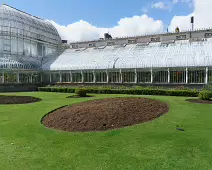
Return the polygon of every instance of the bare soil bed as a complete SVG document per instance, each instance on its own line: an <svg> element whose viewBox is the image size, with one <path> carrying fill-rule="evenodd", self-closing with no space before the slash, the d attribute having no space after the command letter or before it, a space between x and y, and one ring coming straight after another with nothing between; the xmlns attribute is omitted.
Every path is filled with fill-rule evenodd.
<svg viewBox="0 0 212 170"><path fill-rule="evenodd" d="M205 104L212 104L212 100L207 100L193 99L187 99L189 100L185 100L192 103Z"/></svg>
<svg viewBox="0 0 212 170"><path fill-rule="evenodd" d="M42 100L41 99L33 97L27 96L10 96L0 95L0 104L24 104L37 102Z"/></svg>
<svg viewBox="0 0 212 170"><path fill-rule="evenodd" d="M160 101L150 99L142 98L109 98L111 99L94 100L73 105L64 107L50 113L43 118L42 122L46 127L60 130L64 131L75 132L99 131L103 131L120 128L137 124L144 122L150 121L168 112L169 108L167 104Z"/></svg>

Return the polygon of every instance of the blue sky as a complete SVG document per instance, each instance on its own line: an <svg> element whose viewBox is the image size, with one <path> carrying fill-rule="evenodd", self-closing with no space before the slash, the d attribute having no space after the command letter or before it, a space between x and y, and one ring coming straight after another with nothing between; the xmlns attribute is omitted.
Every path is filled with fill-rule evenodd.
<svg viewBox="0 0 212 170"><path fill-rule="evenodd" d="M164 33L167 29L172 32L177 27L184 31L190 30L191 28L190 18L194 15L195 19L194 29L212 28L212 19L211 14L212 0L0 0L0 3L5 3L16 8L50 21L56 28L63 39L69 40L69 42L78 41L84 41L102 38L105 32L109 32L114 37L132 36L148 34Z"/></svg>
<svg viewBox="0 0 212 170"><path fill-rule="evenodd" d="M140 16L140 15L144 14L144 9L148 11L147 14L148 16L153 18L156 20L162 20L165 25L169 24L174 15L187 15L191 13L194 9L187 3L176 3L175 5L171 5L173 0L161 0L169 7L166 9L160 9L152 8L152 5L160 1L152 0L154 1L148 0L59 0L0 0L1 3L5 3L19 9L34 15L47 19L52 20L61 25L67 25L74 22L81 20L87 21L93 25L100 27L111 27L115 26L120 19L126 17L131 17L136 15ZM179 0L177 1L183 1Z"/></svg>

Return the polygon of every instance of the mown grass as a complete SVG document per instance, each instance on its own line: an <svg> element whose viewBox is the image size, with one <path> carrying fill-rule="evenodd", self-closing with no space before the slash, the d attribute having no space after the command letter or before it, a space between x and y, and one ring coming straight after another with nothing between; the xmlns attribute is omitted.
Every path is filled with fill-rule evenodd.
<svg viewBox="0 0 212 170"><path fill-rule="evenodd" d="M92 95L92 98L65 98L71 94L35 92L30 93L11 93L7 95L23 95L39 97L43 100L37 103L21 105L0 105L0 169L23 169L76 169L95 170L106 169L110 170L125 169L166 169L170 170L179 169L212 169L212 109L212 105L199 104L189 103L184 100L189 98L181 97L145 96L140 96L162 100L170 104L170 112L151 122L116 130L104 132L80 133L69 133L48 129L40 123L42 117L50 111L62 106L99 98L112 97L118 96L123 97L128 95ZM181 132L176 130L176 124L182 127L187 131Z"/></svg>

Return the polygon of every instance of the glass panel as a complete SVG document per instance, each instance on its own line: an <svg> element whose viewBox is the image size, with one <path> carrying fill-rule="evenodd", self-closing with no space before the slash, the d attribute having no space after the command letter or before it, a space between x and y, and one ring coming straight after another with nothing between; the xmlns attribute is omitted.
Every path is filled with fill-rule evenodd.
<svg viewBox="0 0 212 170"><path fill-rule="evenodd" d="M196 68L192 69L189 69L188 72L188 83L205 83L205 76L206 70L203 68Z"/></svg>
<svg viewBox="0 0 212 170"><path fill-rule="evenodd" d="M1 73L0 71L0 84L4 83L4 77L2 76L4 76L2 71Z"/></svg>
<svg viewBox="0 0 212 170"><path fill-rule="evenodd" d="M61 73L62 78L62 82L70 82L70 73Z"/></svg>
<svg viewBox="0 0 212 170"><path fill-rule="evenodd" d="M72 82L77 83L83 82L82 81L82 74L80 73L72 73Z"/></svg>
<svg viewBox="0 0 212 170"><path fill-rule="evenodd" d="M150 83L151 81L151 71L144 71L140 72L142 71L137 71L137 82L140 83Z"/></svg>
<svg viewBox="0 0 212 170"><path fill-rule="evenodd" d="M177 70L170 70L170 83L186 83L186 73L185 69L181 69Z"/></svg>
<svg viewBox="0 0 212 170"><path fill-rule="evenodd" d="M5 72L4 75L4 83L16 83L17 81L17 74L13 72Z"/></svg>
<svg viewBox="0 0 212 170"><path fill-rule="evenodd" d="M19 73L19 82L22 83L31 83L32 79L32 74L30 73Z"/></svg>
<svg viewBox="0 0 212 170"><path fill-rule="evenodd" d="M109 82L112 83L120 83L120 72L109 72Z"/></svg>
<svg viewBox="0 0 212 170"><path fill-rule="evenodd" d="M30 41L28 40L24 40L24 55L30 55L31 53L31 48Z"/></svg>
<svg viewBox="0 0 212 170"><path fill-rule="evenodd" d="M212 83L212 68L209 68L208 73L208 82L211 83Z"/></svg>
<svg viewBox="0 0 212 170"><path fill-rule="evenodd" d="M168 71L154 71L153 74L153 82L156 83L168 83Z"/></svg>
<svg viewBox="0 0 212 170"><path fill-rule="evenodd" d="M84 82L86 82L90 83L94 81L94 73L92 72L83 72L84 80Z"/></svg>
<svg viewBox="0 0 212 170"><path fill-rule="evenodd" d="M59 73L51 73L51 82L53 83L60 82L60 77Z"/></svg>
<svg viewBox="0 0 212 170"><path fill-rule="evenodd" d="M97 72L95 73L96 75L96 82L99 83L107 82L107 73L105 72Z"/></svg>
<svg viewBox="0 0 212 170"><path fill-rule="evenodd" d="M41 81L41 73L32 73L32 82L35 83L40 83ZM42 76L43 76L43 75L42 74Z"/></svg>
<svg viewBox="0 0 212 170"><path fill-rule="evenodd" d="M122 79L123 83L134 83L135 81L135 72L122 72Z"/></svg>
<svg viewBox="0 0 212 170"><path fill-rule="evenodd" d="M17 37L11 37L11 53L13 54L17 54L18 52L18 42L16 41L18 41Z"/></svg>

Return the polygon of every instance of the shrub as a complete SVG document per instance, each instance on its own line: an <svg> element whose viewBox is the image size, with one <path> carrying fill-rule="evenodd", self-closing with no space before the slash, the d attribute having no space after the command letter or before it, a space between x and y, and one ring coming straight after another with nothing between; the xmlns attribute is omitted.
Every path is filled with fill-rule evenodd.
<svg viewBox="0 0 212 170"><path fill-rule="evenodd" d="M175 87L175 90L190 90L188 88L182 85L180 86Z"/></svg>
<svg viewBox="0 0 212 170"><path fill-rule="evenodd" d="M86 97L87 95L87 90L82 88L77 89L75 90L75 94L80 97Z"/></svg>
<svg viewBox="0 0 212 170"><path fill-rule="evenodd" d="M181 96L194 97L198 97L199 92L196 90L178 90L158 89L154 89L149 87L135 88L118 89L116 88L112 89L111 87L89 87L85 88L79 87L78 88L74 87L59 87L53 86L55 87L42 87L38 88L39 91L52 92L58 92L71 93L75 93L79 96L80 96L82 92L82 96L80 97L85 97L86 95L86 93L105 94L121 94L140 95L155 95L174 96Z"/></svg>
<svg viewBox="0 0 212 170"><path fill-rule="evenodd" d="M204 90L200 92L198 97L200 98L198 99L205 100L210 100L212 97L212 92L208 90Z"/></svg>
<svg viewBox="0 0 212 170"><path fill-rule="evenodd" d="M212 82L209 82L204 89L212 92Z"/></svg>

